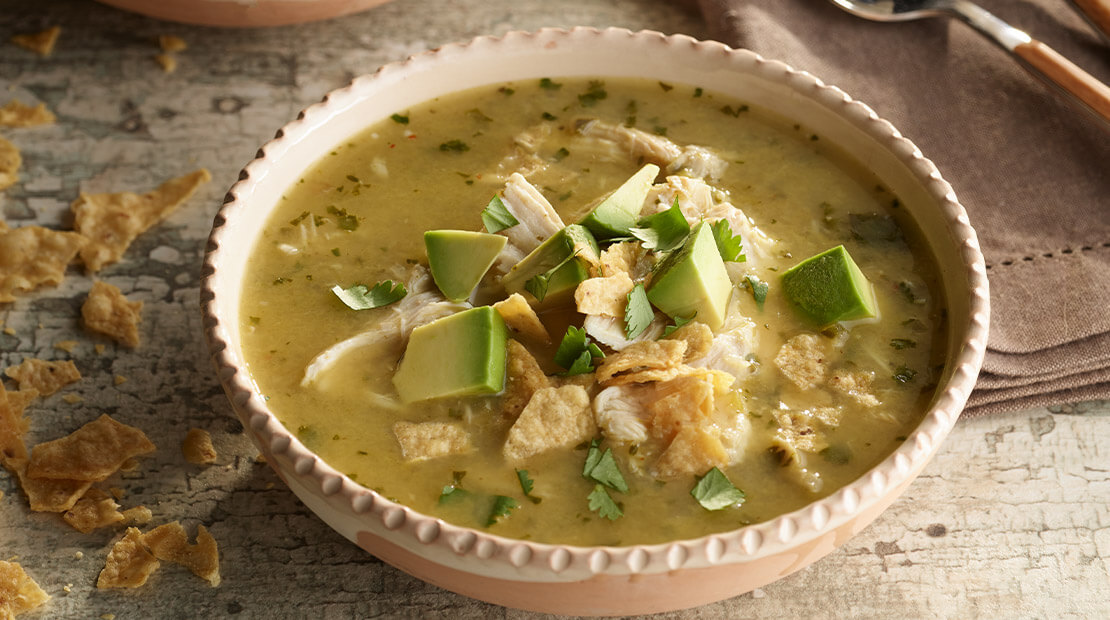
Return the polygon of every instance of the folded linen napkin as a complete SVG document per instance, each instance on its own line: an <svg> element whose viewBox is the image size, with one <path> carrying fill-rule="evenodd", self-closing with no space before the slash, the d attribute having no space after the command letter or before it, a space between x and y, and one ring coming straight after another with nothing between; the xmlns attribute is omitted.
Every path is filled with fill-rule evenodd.
<svg viewBox="0 0 1110 620"><path fill-rule="evenodd" d="M987 263L992 305L991 331L983 371L964 414L968 416L1110 397L1110 130L1023 70L1010 56L958 21L943 19L883 24L856 18L821 0L689 0L699 5L712 35L727 44L748 49L813 73L869 104L919 146L952 185L976 228ZM983 7L1048 44L1105 83L1110 83L1110 45L1062 0L980 0Z"/></svg>

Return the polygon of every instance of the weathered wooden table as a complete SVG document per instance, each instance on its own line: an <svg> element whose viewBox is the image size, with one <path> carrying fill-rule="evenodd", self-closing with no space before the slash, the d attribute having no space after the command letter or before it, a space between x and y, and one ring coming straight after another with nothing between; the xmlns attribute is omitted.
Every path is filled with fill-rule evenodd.
<svg viewBox="0 0 1110 620"><path fill-rule="evenodd" d="M109 345L102 355L78 324L78 309L91 280L75 270L62 285L0 307L0 366L12 365L26 356L75 360L85 378L32 408L32 442L55 438L104 412L144 429L161 449L117 483L129 492L121 504L149 506L157 523L175 519L207 525L221 545L223 584L214 589L178 566L164 565L144 588L133 591L99 591L93 586L116 528L80 535L53 515L31 513L12 479L0 473L0 559L17 558L54 598L32 618L161 617L524 617L530 614L480 603L430 586L385 565L336 534L300 504L256 455L223 397L202 340L197 291L205 238L221 197L259 146L302 108L357 75L445 42L544 26L610 25L703 35L699 17L658 0L557 0L404 0L352 17L306 26L250 31L208 29L156 22L81 0L8 0L0 12L0 39L57 24L64 28L54 56L45 59L0 43L0 103L11 97L44 102L59 115L57 126L5 132L24 151L23 181L0 197L4 218L13 225L67 226L68 205L80 191L146 191L162 180L204 165L215 178L186 206L134 243L124 260L98 275L145 304L141 347L134 352ZM1101 402L962 421L919 480L867 530L814 566L754 592L675 617L1110 617L1110 403ZM188 427L209 429L222 456L216 466L187 465L178 449ZM164 75L153 59L161 34L181 35L189 44L174 74ZM70 354L53 346L66 339L79 341Z"/></svg>

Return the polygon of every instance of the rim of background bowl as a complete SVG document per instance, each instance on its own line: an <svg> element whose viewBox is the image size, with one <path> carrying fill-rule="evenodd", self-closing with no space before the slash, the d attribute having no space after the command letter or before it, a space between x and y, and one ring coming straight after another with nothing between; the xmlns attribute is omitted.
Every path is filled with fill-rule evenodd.
<svg viewBox="0 0 1110 620"><path fill-rule="evenodd" d="M985 354L989 314L989 299L984 259L964 209L933 163L910 141L869 107L810 74L747 50L730 48L721 43L701 41L686 35L665 35L658 32L578 27L571 29L546 28L530 32L514 31L498 37L482 35L467 42L448 44L381 67L375 73L356 78L348 86L329 92L322 101L306 108L261 148L230 189L215 218L205 255L201 298L206 338L221 382L231 402L255 440L294 464L294 474L325 498L342 497L358 519L377 518L395 536L405 536L410 543L426 546L436 543L450 547L453 555L509 560L519 571L529 567L570 579L582 578L580 572L567 567L588 566L586 575L653 574L678 568L746 562L787 549L827 534L883 499L888 491L913 479L956 422L974 385ZM341 107L364 91L372 91L383 77L443 62L477 48L480 53L500 45L571 43L581 37L606 39L625 45L658 44L687 47L704 56L728 56L757 77L785 85L833 111L891 151L906 166L936 200L961 252L970 294L966 338L948 340L963 344L953 358L943 392L938 391L922 421L888 457L844 487L799 509L756 524L692 539L616 547L582 546L524 541L449 523L394 502L354 482L319 458L290 433L255 393L243 361L233 356L231 344L221 322L215 285L223 228L232 212L242 208L265 175L268 154L294 145L330 117L332 107Z"/></svg>

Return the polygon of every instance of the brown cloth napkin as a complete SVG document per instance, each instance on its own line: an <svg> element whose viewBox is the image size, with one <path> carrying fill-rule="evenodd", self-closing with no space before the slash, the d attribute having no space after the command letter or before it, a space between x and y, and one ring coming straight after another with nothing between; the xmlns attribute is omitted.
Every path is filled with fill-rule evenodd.
<svg viewBox="0 0 1110 620"><path fill-rule="evenodd" d="M810 72L867 103L914 141L954 187L978 234L987 262L992 308L991 331L983 370L964 415L975 415L1110 397L1110 130L1023 70L1008 54L959 21L942 18L900 23L875 23L847 14L824 0L691 0L699 5L714 38ZM981 0L982 7L1046 43L1101 80L1110 84L1110 45L1063 0Z"/></svg>

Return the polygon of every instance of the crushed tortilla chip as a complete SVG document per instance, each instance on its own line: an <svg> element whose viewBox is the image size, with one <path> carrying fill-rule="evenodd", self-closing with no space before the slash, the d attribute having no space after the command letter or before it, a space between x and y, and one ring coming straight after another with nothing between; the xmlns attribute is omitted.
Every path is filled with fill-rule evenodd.
<svg viewBox="0 0 1110 620"><path fill-rule="evenodd" d="M56 342L53 346L56 349L64 351L71 354L78 343L76 340L64 340Z"/></svg>
<svg viewBox="0 0 1110 620"><path fill-rule="evenodd" d="M86 424L67 436L34 446L28 468L28 475L35 478L98 481L103 480L120 469L127 460L135 456L154 452L155 446L140 429L116 421L104 413L98 419Z"/></svg>
<svg viewBox="0 0 1110 620"><path fill-rule="evenodd" d="M825 361L826 354L818 336L811 334L800 334L787 341L780 349L773 361L785 377L803 390L814 387L824 380L826 370Z"/></svg>
<svg viewBox="0 0 1110 620"><path fill-rule="evenodd" d="M699 359L708 353L713 343L713 331L706 325L698 321L692 321L674 330L667 338L671 340L681 340L686 342L687 346L683 359L688 362Z"/></svg>
<svg viewBox="0 0 1110 620"><path fill-rule="evenodd" d="M47 602L50 597L23 569L19 563L6 561L0 561L0 618L11 619L18 615L36 608Z"/></svg>
<svg viewBox="0 0 1110 620"><path fill-rule="evenodd" d="M118 588L135 588L145 584L150 574L160 567L160 562L144 547L141 531L129 526L123 538L116 542L108 554L104 569L100 572L97 582L97 589Z"/></svg>
<svg viewBox="0 0 1110 620"><path fill-rule="evenodd" d="M653 475L660 480L671 480L690 475L701 475L714 467L724 467L728 462L728 456L718 436L708 429L686 425L680 430L653 466Z"/></svg>
<svg viewBox="0 0 1110 620"><path fill-rule="evenodd" d="M211 179L209 172L204 168L165 182L155 190L141 195L130 192L107 194L83 194L70 205L74 215L74 229L90 241L81 250L80 255L89 273L98 271L105 265L118 261L131 243L138 235L158 222L191 196L202 185Z"/></svg>
<svg viewBox="0 0 1110 620"><path fill-rule="evenodd" d="M47 361L39 359L27 358L20 365L6 368L5 375L17 381L21 390L32 389L37 391L42 396L48 396L53 394L63 387L80 379L81 375L72 360L56 361Z"/></svg>
<svg viewBox="0 0 1110 620"><path fill-rule="evenodd" d="M37 392L31 390L14 392L7 390L0 381L0 461L7 465L8 459L27 459L28 453L23 440L23 436L29 428L29 421L23 415L24 409L31 400L37 396Z"/></svg>
<svg viewBox="0 0 1110 620"><path fill-rule="evenodd" d="M712 424L712 417L715 410L715 395L728 389L727 384L723 390L717 390L712 375L705 373L683 375L668 381L656 384L656 399L648 404L647 408L651 415L651 434L655 437L669 443L685 426L703 426Z"/></svg>
<svg viewBox="0 0 1110 620"><path fill-rule="evenodd" d="M628 303L628 295L634 287L634 283L627 273L619 272L612 276L591 278L584 280L576 287L574 296L578 312L588 315L600 315L618 318L623 317Z"/></svg>
<svg viewBox="0 0 1110 620"><path fill-rule="evenodd" d="M672 378L682 373L674 371L682 364L687 345L683 339L634 342L621 351L605 357L597 369L597 380L603 386L620 384L629 382L625 376L630 374L656 381ZM662 371L660 372L643 372L645 371ZM646 377L657 377L652 379Z"/></svg>
<svg viewBox="0 0 1110 620"><path fill-rule="evenodd" d="M502 454L510 461L519 461L552 449L574 446L595 436L597 429L588 393L581 386L569 385L558 388L544 388L537 391L509 430Z"/></svg>
<svg viewBox="0 0 1110 620"><path fill-rule="evenodd" d="M180 564L207 581L214 587L220 584L218 549L216 542L203 525L198 525L196 543L189 545L185 531L180 523L175 521L158 527L142 535L142 541L150 550L157 559Z"/></svg>
<svg viewBox="0 0 1110 620"><path fill-rule="evenodd" d="M141 310L143 305L141 301L129 302L117 287L102 281L95 281L81 309L84 326L91 330L108 336L117 342L132 349L140 344L138 325L141 321Z"/></svg>
<svg viewBox="0 0 1110 620"><path fill-rule="evenodd" d="M200 465L213 463L217 460L218 455L212 443L210 435L207 431L197 428L190 428L187 433L182 445L182 451L187 462Z"/></svg>
<svg viewBox="0 0 1110 620"><path fill-rule="evenodd" d="M599 271L602 276L612 276L620 273L631 274L635 265L642 253L640 242L630 241L612 244L600 254Z"/></svg>
<svg viewBox="0 0 1110 620"><path fill-rule="evenodd" d="M828 380L828 385L834 389L849 396L866 407L874 407L879 405L880 401L871 391L872 382L874 377L873 373L855 370L837 369Z"/></svg>
<svg viewBox="0 0 1110 620"><path fill-rule="evenodd" d="M771 444L788 452L794 450L800 450L814 453L819 452L828 446L826 438L818 428L823 422L822 418L828 419L829 414L826 410L834 408L817 408L821 411L805 410L798 411L792 410L780 410L773 413L775 420L779 426Z"/></svg>
<svg viewBox="0 0 1110 620"><path fill-rule="evenodd" d="M534 310L524 297L518 293L514 293L507 298L493 304L493 308L499 313L509 328L526 339L542 343L550 343L550 337L545 327Z"/></svg>
<svg viewBox="0 0 1110 620"><path fill-rule="evenodd" d="M160 35L158 38L159 45L162 50L169 53L181 52L187 49L187 43L180 37L172 35Z"/></svg>
<svg viewBox="0 0 1110 620"><path fill-rule="evenodd" d="M96 529L122 522L126 519L119 510L119 506L110 495L100 489L90 488L71 508L62 515L63 520L82 533L89 533Z"/></svg>
<svg viewBox="0 0 1110 620"><path fill-rule="evenodd" d="M20 128L56 123L56 116L46 108L44 103L40 103L35 106L24 104L17 99L13 99L0 108L0 126Z"/></svg>
<svg viewBox="0 0 1110 620"><path fill-rule="evenodd" d="M15 473L24 492L28 499L31 511L41 512L63 512L71 509L90 487L93 482L61 479L42 479L27 477L27 467L28 461L24 459L7 459L4 464Z"/></svg>
<svg viewBox="0 0 1110 620"><path fill-rule="evenodd" d="M472 450L472 446L469 433L459 425L441 422L429 422L415 423L404 421L394 422L392 429L400 445L404 459L410 463L449 455L466 453Z"/></svg>
<svg viewBox="0 0 1110 620"><path fill-rule="evenodd" d="M18 171L22 164L22 158L19 149L13 144L0 136L0 190L4 190L18 182L19 178Z"/></svg>
<svg viewBox="0 0 1110 620"><path fill-rule="evenodd" d="M73 232L57 231L37 226L25 226L0 232L0 302L15 302L15 292L30 291L42 285L57 285L63 280L66 268L86 243L84 238Z"/></svg>
<svg viewBox="0 0 1110 620"><path fill-rule="evenodd" d="M54 26L40 32L25 34L12 35L11 42L16 45L45 57L49 56L53 50L61 30L60 26Z"/></svg>
<svg viewBox="0 0 1110 620"><path fill-rule="evenodd" d="M169 54L157 54L153 57L162 69L164 73L169 74L175 72L177 67L177 62L175 57Z"/></svg>
<svg viewBox="0 0 1110 620"><path fill-rule="evenodd" d="M149 508L142 506L137 506L125 510L121 513L126 523L143 524L149 523L152 519L152 513Z"/></svg>
<svg viewBox="0 0 1110 620"><path fill-rule="evenodd" d="M531 353L521 344L515 340L509 340L506 368L506 386L501 402L501 415L508 420L515 420L524 409L536 391L545 388L552 387L552 382L545 374Z"/></svg>

